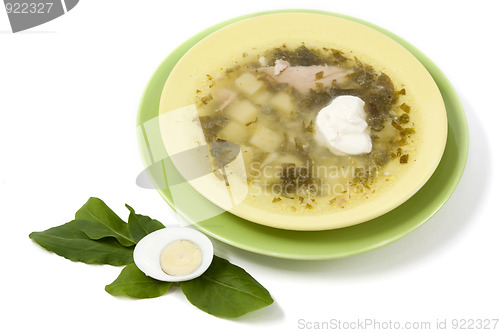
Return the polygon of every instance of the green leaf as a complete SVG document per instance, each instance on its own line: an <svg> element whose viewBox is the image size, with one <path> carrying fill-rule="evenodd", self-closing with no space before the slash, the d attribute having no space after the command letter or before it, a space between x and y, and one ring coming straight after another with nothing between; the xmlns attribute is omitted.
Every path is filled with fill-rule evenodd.
<svg viewBox="0 0 500 333"><path fill-rule="evenodd" d="M141 240L142 238L148 234L166 227L160 222L147 216L136 214L133 208L126 204L125 205L130 212L128 220L130 235L133 241L137 242Z"/></svg>
<svg viewBox="0 0 500 333"><path fill-rule="evenodd" d="M133 262L125 267L115 281L105 287L106 292L114 296L126 296L143 299L144 298L153 298L161 296L165 294L172 284L171 282L166 282L153 279L147 276L141 271L137 267Z"/></svg>
<svg viewBox="0 0 500 333"><path fill-rule="evenodd" d="M29 235L31 239L46 249L70 260L82 262L89 264L107 264L117 266L127 265L133 261L133 248L126 247L122 245L113 238L104 238L97 241L89 238L85 233L80 230L76 221L72 221L57 227L51 228L42 232L34 232Z"/></svg>
<svg viewBox="0 0 500 333"><path fill-rule="evenodd" d="M190 302L200 309L214 316L225 318L235 318L247 313L272 304L273 300L268 291L247 273L246 271L224 259L214 256L212 263L208 270L198 278L180 283L182 290Z"/></svg>
<svg viewBox="0 0 500 333"><path fill-rule="evenodd" d="M127 223L125 222L117 215L100 199L92 197L75 213L75 220L89 221L91 223L84 224L80 223L81 230L90 238L95 240L107 237L112 237L116 239L124 246L131 246L136 243L131 238Z"/></svg>
<svg viewBox="0 0 500 333"><path fill-rule="evenodd" d="M95 240L99 240L108 237L114 238L119 241L122 245L127 246L131 246L136 243L131 240L129 240L110 228L106 225L100 222L95 221L81 220L76 220L76 223L79 229L87 235L91 239Z"/></svg>

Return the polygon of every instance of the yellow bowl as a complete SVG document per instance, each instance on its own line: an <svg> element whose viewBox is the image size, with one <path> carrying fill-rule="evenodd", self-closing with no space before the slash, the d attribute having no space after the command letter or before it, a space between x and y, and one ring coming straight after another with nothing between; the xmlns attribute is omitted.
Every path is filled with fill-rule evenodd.
<svg viewBox="0 0 500 333"><path fill-rule="evenodd" d="M295 230L324 230L345 227L367 221L388 212L406 201L424 185L436 168L444 151L447 135L447 120L445 106L437 85L424 67L410 52L390 38L371 28L349 20L325 15L309 13L275 13L247 19L231 24L207 36L188 51L178 62L167 79L161 97L159 114L162 139L168 154L181 175L202 195L221 208L250 221L272 227ZM329 213L303 216L276 212L253 205L245 199L245 183L241 183L235 178L230 182L229 191L226 183L204 169L209 158L203 147L206 142L197 122L197 111L194 102L195 90L207 85L207 75L218 69L231 67L236 59L241 58L243 52L257 53L286 43L289 47L302 43L338 49L355 56L364 62L385 73L395 82L404 84L405 89L412 94L411 103L416 112L412 113L412 121L417 115L418 129L417 149L405 173L385 191L353 207ZM236 173L242 164L236 159L232 169L227 170L226 174ZM181 154L187 151L197 151L196 157L187 157ZM199 166L199 170L193 170L193 166Z"/></svg>

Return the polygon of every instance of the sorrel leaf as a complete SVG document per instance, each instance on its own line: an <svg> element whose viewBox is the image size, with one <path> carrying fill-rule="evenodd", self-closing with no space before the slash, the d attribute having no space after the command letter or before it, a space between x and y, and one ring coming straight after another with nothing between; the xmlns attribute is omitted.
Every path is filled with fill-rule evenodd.
<svg viewBox="0 0 500 333"><path fill-rule="evenodd" d="M208 270L198 278L180 283L182 290L190 302L200 309L214 316L225 318L234 318L269 305L273 303L273 299L267 290L261 285L244 270L224 259L214 256L212 263Z"/></svg>
<svg viewBox="0 0 500 333"><path fill-rule="evenodd" d="M115 281L105 287L106 292L114 296L128 296L134 298L153 298L161 296L165 294L172 284L171 282L158 281L147 276L141 271L137 267L133 262L125 267Z"/></svg>
<svg viewBox="0 0 500 333"><path fill-rule="evenodd" d="M105 238L98 240L91 240L85 233L80 230L76 221L72 221L57 227L51 228L41 232L34 232L29 235L30 238L46 249L70 260L82 262L89 264L107 264L117 266L127 265L133 261L133 249L122 245L113 238Z"/></svg>
<svg viewBox="0 0 500 333"><path fill-rule="evenodd" d="M148 234L166 227L160 222L147 216L136 214L133 208L126 204L127 210L128 208L130 212L128 220L128 224L131 238L136 243L142 239L142 238Z"/></svg>
<svg viewBox="0 0 500 333"><path fill-rule="evenodd" d="M81 229L90 239L100 239L106 237L115 237L123 246L131 246L136 243L131 238L127 223L125 222L116 214L100 199L92 197L75 213L75 219L89 221L92 223L92 228L91 226Z"/></svg>

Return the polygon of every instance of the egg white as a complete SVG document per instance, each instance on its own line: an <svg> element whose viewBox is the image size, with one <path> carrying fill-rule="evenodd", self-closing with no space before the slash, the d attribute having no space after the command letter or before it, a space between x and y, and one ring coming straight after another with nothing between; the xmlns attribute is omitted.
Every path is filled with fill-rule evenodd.
<svg viewBox="0 0 500 333"><path fill-rule="evenodd" d="M163 281L176 282L190 280L199 276L205 272L211 264L213 257L213 246L209 238L200 232L189 228L164 228L149 234L140 240L134 249L133 258L136 265L143 273L152 278ZM179 276L174 276L166 274L162 269L160 263L160 256L163 249L169 244L177 240L189 240L198 246L202 254L202 261L200 266L191 274Z"/></svg>

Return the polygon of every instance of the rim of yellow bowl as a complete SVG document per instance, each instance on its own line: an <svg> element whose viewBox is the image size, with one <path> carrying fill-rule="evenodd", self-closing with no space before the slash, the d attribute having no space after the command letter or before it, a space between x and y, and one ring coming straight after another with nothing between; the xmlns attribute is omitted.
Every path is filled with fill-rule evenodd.
<svg viewBox="0 0 500 333"><path fill-rule="evenodd" d="M212 195L213 187L189 182L197 191L214 204L240 217L253 222L272 227L293 230L325 230L346 227L368 221L390 211L405 202L423 186L431 176L438 165L445 148L447 135L447 120L444 102L436 84L426 69L409 51L392 39L378 31L356 22L341 18L311 13L276 13L246 19L229 25L207 36L191 48L179 61L172 70L164 86L161 97L159 115L186 107L193 103L192 92L196 90L199 83L197 79L239 56L246 50L257 45L263 48L280 45L285 41L296 42L303 41L309 44L321 45L351 52L363 61L386 73L397 82L402 82L413 97L412 104L417 111L420 131L417 151L405 174L386 191L354 207L319 215L293 215L274 212L254 206L245 201L233 206L225 205ZM163 128L160 120L161 135L165 145L171 145L173 139Z"/></svg>

